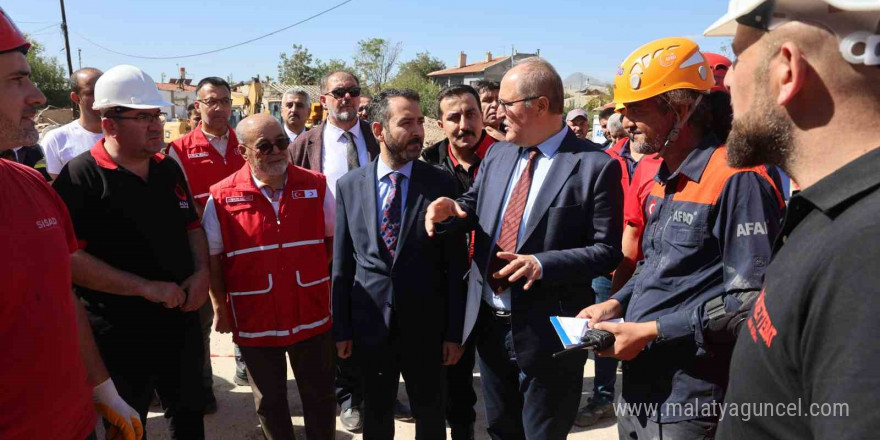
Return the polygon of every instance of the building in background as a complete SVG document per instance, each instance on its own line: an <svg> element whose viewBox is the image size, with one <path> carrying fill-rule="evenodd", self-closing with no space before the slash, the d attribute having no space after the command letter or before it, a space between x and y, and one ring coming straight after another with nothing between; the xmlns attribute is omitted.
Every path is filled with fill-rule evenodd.
<svg viewBox="0 0 880 440"><path fill-rule="evenodd" d="M464 52L460 52L458 66L429 73L428 76L438 86L443 87L460 84L472 85L477 81L483 80L500 82L505 73L511 68L516 61L526 58L540 55L540 50L533 54L513 52L512 56L493 57L492 52L486 52L486 57L479 62L471 64L467 64L467 56Z"/></svg>

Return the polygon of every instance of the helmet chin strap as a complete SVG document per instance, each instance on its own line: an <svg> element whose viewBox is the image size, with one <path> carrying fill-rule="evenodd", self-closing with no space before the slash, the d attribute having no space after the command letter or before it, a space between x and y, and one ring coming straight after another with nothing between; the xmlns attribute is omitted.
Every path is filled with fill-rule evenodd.
<svg viewBox="0 0 880 440"><path fill-rule="evenodd" d="M700 94L695 101L693 106L689 110L682 118L678 118L678 114L676 113L677 118L674 125L668 134L662 147L658 150L657 154L661 154L672 144L677 141L681 129L697 109L704 95Z"/></svg>

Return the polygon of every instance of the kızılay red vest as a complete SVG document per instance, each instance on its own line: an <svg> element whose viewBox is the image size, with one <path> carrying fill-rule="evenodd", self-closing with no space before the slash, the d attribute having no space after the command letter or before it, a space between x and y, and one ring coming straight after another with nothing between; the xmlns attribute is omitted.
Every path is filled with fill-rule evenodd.
<svg viewBox="0 0 880 440"><path fill-rule="evenodd" d="M194 199L199 205L204 206L208 199L210 186L218 182L241 168L246 163L238 151L238 142L234 130L230 127L228 132L229 136L226 151L226 158L222 157L210 143L201 129L201 122L197 127L189 133L171 143L169 147L174 149L181 163Z"/></svg>
<svg viewBox="0 0 880 440"><path fill-rule="evenodd" d="M324 242L325 233L323 204L326 188L324 175L291 165L287 168L287 176L277 218L271 204L253 182L248 164L209 189L214 201L223 239L222 263L228 304L234 325L233 340L241 346L285 346L325 332L331 328L329 261Z"/></svg>

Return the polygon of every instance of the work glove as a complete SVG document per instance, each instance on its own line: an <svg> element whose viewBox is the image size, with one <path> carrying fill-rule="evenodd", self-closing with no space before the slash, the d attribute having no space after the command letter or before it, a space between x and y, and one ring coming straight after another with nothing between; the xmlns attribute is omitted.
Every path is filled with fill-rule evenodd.
<svg viewBox="0 0 880 440"><path fill-rule="evenodd" d="M93 389L93 400L96 410L110 425L106 431L106 440L141 440L144 431L139 414L121 398L112 380L108 379Z"/></svg>

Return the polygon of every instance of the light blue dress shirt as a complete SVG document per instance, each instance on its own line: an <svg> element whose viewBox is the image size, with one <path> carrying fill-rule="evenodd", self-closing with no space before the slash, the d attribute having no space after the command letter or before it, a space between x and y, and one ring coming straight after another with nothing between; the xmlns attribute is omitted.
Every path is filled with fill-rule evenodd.
<svg viewBox="0 0 880 440"><path fill-rule="evenodd" d="M532 207L548 174L556 154L569 129L566 125L557 133L536 146L540 153L536 158L529 192L517 236L517 244L520 244L527 226ZM505 194L494 237L492 249L494 249L501 231L501 224L514 188L528 162L528 154L527 149L523 148ZM487 280L483 281L483 300L493 308L497 310L511 310L510 295L510 288L497 295L491 289ZM492 273L486 273L486 277L491 277Z"/></svg>
<svg viewBox="0 0 880 440"><path fill-rule="evenodd" d="M378 191L377 210L379 234L381 235L381 229L383 214L384 201L391 191L392 187L391 179L389 175L395 171L385 164L380 156L377 162L377 187ZM409 162L396 172L406 176L398 181L399 189L401 192L401 227L403 221L405 212L408 188L413 166L412 162Z"/></svg>

